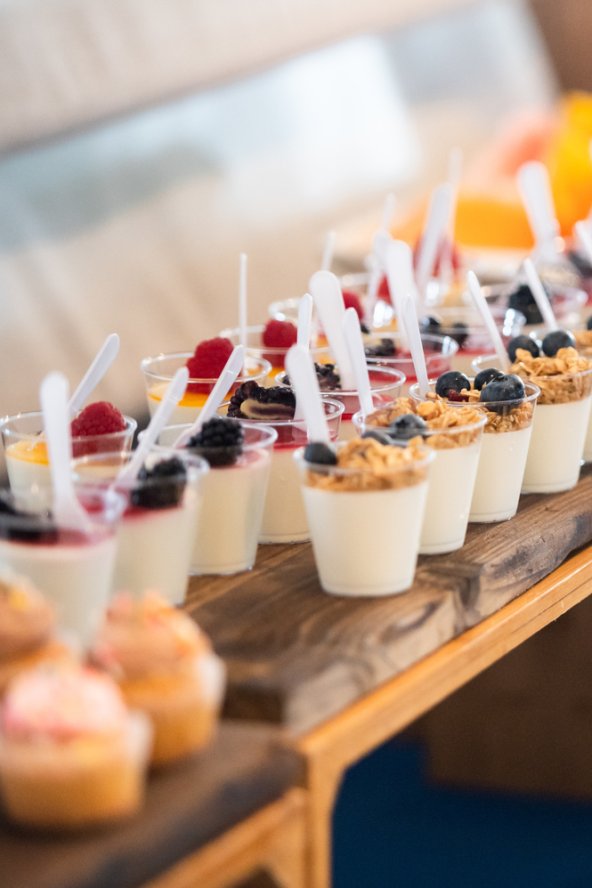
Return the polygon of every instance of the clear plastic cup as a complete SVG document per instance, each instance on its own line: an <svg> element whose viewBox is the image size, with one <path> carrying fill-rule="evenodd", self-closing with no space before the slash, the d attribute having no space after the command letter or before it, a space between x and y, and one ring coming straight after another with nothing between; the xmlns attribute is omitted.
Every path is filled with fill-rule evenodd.
<svg viewBox="0 0 592 888"><path fill-rule="evenodd" d="M587 293L578 287L550 282L545 279L544 283L549 295L554 314L561 327L570 327L578 324L582 310L586 305L588 298ZM497 312L508 306L510 294L517 289L518 284L514 281L510 283L491 284L484 287L483 292L491 308ZM538 317L534 319L525 316L524 328L523 332L528 335L532 330L541 325L542 319L539 312Z"/></svg>
<svg viewBox="0 0 592 888"><path fill-rule="evenodd" d="M397 352L393 355L367 356L368 363L395 369L401 372L405 377L405 382L401 388L404 395L410 386L417 381L414 367L410 352L401 348L401 334L386 331L382 332L376 331L364 336L364 348L373 348L380 345L383 340L389 340L394 346ZM424 334L421 338L425 357L428 376L435 378L451 369L453 360L458 350L458 345L450 336L435 336Z"/></svg>
<svg viewBox="0 0 592 888"><path fill-rule="evenodd" d="M301 420L277 420L265 419L265 423L275 429L277 438L273 445L269 482L265 501L265 505L259 539L259 543L270 544L303 542L309 540L310 535L302 498L298 473L293 458L294 451L307 444L308 438L305 423ZM322 400L331 440L338 439L341 418L344 410L342 403L328 398Z"/></svg>
<svg viewBox="0 0 592 888"><path fill-rule="evenodd" d="M256 358L269 361L271 368L268 379L271 385L276 376L285 370L285 357L290 348L280 347L271 347L263 345L263 333L266 325L247 326L246 333L246 353ZM314 362L327 362L330 358L330 352L327 346L309 348ZM238 328L229 328L221 331L218 336L229 339L234 346L240 344L240 332Z"/></svg>
<svg viewBox="0 0 592 888"><path fill-rule="evenodd" d="M429 429L422 433L425 444L434 451L434 459L430 467L428 494L420 541L419 554L438 554L455 551L464 545L482 444L482 432L488 418L481 414L476 421L465 425L439 429ZM372 415L365 417L360 412L354 416L354 423L361 433L367 429L381 427L372 422Z"/></svg>
<svg viewBox="0 0 592 888"><path fill-rule="evenodd" d="M116 529L125 505L124 498L115 491L97 490L85 490L79 497L89 516L89 528L67 529L59 528L45 515L34 513L26 515L0 511L0 568L28 578L55 605L58 629L74 637L84 648L89 645L102 620L109 600L116 553ZM3 499L15 503L10 493L4 492Z"/></svg>
<svg viewBox="0 0 592 888"><path fill-rule="evenodd" d="M229 466L211 466L202 483L202 504L197 530L193 542L191 569L192 574L226 575L250 570L255 562L272 459L271 450L277 438L276 430L264 423L243 422L244 441L241 455ZM165 427L160 437L160 445L171 445L189 425Z"/></svg>
<svg viewBox="0 0 592 888"><path fill-rule="evenodd" d="M11 489L17 498L23 502L27 497L30 505L41 510L51 508L51 482L47 449L43 432L43 417L41 412L29 412L5 417L0 420L0 429L8 478ZM100 435L72 438L72 451L74 456L119 450L130 451L137 426L136 420L129 416L125 416L126 427L123 431Z"/></svg>
<svg viewBox="0 0 592 888"><path fill-rule="evenodd" d="M373 472L370 466L363 469L347 469L324 465L314 466L304 460L304 449L297 450L294 457L299 470L315 560L322 588L329 593L352 597L371 597L395 594L406 591L413 583L428 487L428 468L434 453L425 447L420 458L409 466L393 468L389 475L393 486L380 489L367 489L367 483ZM317 486L312 482L321 477L325 486ZM336 480L338 484L346 483L344 488L331 487Z"/></svg>
<svg viewBox="0 0 592 888"><path fill-rule="evenodd" d="M535 408L540 391L537 386L525 382L525 398L517 405L507 402L470 402L472 406L483 408L487 419L481 444L481 450L469 516L469 522L488 523L510 519L517 511L531 438ZM423 401L416 384L410 391L410 396ZM449 402L452 407L466 406L466 402ZM435 383L431 382L430 389L434 391Z"/></svg>
<svg viewBox="0 0 592 888"><path fill-rule="evenodd" d="M405 383L405 375L398 370L368 363L372 399L376 409L381 406L388 406L401 394L402 388ZM359 410L360 404L357 390L328 389L322 389L321 394L323 398L341 402L344 408L339 429L339 440L348 440L354 437L356 432L352 419L354 414ZM285 374L280 374L277 378L277 384L286 385Z"/></svg>
<svg viewBox="0 0 592 888"><path fill-rule="evenodd" d="M206 461L182 451L159 449L157 459L177 457L183 464L184 470L175 475L134 479L116 482L117 475L133 456L129 453L121 451L84 457L73 461L73 471L78 488L84 490L94 485L103 488L115 482L115 488L125 499L125 510L118 528L118 546L112 585L112 593L125 592L139 600L147 590L157 590L171 605L180 605L185 601L193 544L195 538L204 477L209 469ZM147 462L155 461L155 455L148 455Z"/></svg>
<svg viewBox="0 0 592 888"><path fill-rule="evenodd" d="M185 352L172 354L163 354L143 359L140 367L144 376L147 400L150 416L154 414L168 386L179 368L184 367L193 353ZM205 379L190 378L186 392L173 411L170 424L190 424L195 420L217 380L213 378ZM237 378L228 395L229 395L242 383L250 380L263 384L271 369L271 364L266 360L246 354L243 371Z"/></svg>

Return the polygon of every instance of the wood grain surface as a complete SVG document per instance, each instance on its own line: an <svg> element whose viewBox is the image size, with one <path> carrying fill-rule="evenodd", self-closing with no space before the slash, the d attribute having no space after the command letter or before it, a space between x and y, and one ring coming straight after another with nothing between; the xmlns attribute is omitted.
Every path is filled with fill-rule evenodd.
<svg viewBox="0 0 592 888"><path fill-rule="evenodd" d="M127 822L75 836L37 834L14 828L0 818L0 885L4 888L134 888L155 877L279 797L301 778L301 764L296 754L277 742L277 732L261 726L225 724L221 726L216 740L202 755L151 775L145 806L141 813Z"/></svg>
<svg viewBox="0 0 592 888"><path fill-rule="evenodd" d="M310 545L260 547L254 571L232 577L198 577L191 580L187 609L211 636L228 669L229 684L225 707L227 716L278 722L300 735L346 708L468 628L486 618L554 570L570 553L592 541L592 470L585 470L576 488L563 494L522 497L518 514L509 521L488 525L471 525L464 548L448 555L420 557L413 588L404 594L378 599L352 599L330 596L321 590Z"/></svg>

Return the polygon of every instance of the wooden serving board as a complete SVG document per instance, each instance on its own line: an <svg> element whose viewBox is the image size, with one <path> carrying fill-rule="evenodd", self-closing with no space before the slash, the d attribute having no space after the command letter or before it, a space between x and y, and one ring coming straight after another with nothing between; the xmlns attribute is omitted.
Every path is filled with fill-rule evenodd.
<svg viewBox="0 0 592 888"><path fill-rule="evenodd" d="M0 817L0 885L4 888L133 888L153 879L179 861L278 798L301 778L300 762L296 755L277 742L277 732L261 726L223 723L215 742L198 757L156 773L150 777L146 802L142 811L131 820L75 836L28 833L10 825Z"/></svg>
<svg viewBox="0 0 592 888"><path fill-rule="evenodd" d="M229 682L225 711L229 717L278 722L297 734L310 730L497 610L552 571L571 553L592 541L592 469L586 469L576 488L563 494L522 496L518 513L512 520L490 525L471 525L463 549L445 556L420 557L413 588L401 595L378 599L349 599L327 595L320 587L310 545L261 546L254 571L232 577L192 578L186 608L211 637L218 652L227 663Z"/></svg>

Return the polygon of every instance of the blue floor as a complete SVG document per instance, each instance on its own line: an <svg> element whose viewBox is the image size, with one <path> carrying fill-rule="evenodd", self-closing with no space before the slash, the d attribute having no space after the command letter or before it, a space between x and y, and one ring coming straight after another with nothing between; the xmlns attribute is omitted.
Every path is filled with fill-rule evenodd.
<svg viewBox="0 0 592 888"><path fill-rule="evenodd" d="M385 745L351 769L346 777L337 803L334 822L334 888L484 888L592 888L592 804L559 802L547 799L498 795L443 789L427 784L423 778L421 746L404 740L397 740Z"/></svg>

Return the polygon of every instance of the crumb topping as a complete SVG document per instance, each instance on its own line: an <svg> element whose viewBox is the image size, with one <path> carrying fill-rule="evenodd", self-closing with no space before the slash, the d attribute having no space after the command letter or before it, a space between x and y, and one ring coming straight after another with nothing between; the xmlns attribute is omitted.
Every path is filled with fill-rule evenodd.
<svg viewBox="0 0 592 888"><path fill-rule="evenodd" d="M533 357L527 350L517 349L515 362L510 371L537 385L540 389L539 403L545 405L581 400L592 392L592 361L580 355L576 349L570 347L561 349L552 357L543 356Z"/></svg>
<svg viewBox="0 0 592 888"><path fill-rule="evenodd" d="M430 432L442 431L444 434L431 434L426 437L424 443L434 449L450 449L469 446L479 439L481 432L483 413L481 409L471 406L451 407L446 400L439 398L419 403L408 397L402 397L388 407L378 410L366 417L366 422L368 426L388 427L399 417L406 414L413 413L421 417L426 423ZM474 426L474 428L465 428L461 433L454 430L465 427Z"/></svg>
<svg viewBox="0 0 592 888"><path fill-rule="evenodd" d="M366 491L404 488L418 484L427 478L427 470L426 451L421 437L410 439L407 446L384 445L371 438L355 438L347 442L337 451L337 466L323 471L322 466L315 470L309 469L306 476L306 482L308 486L334 491Z"/></svg>

